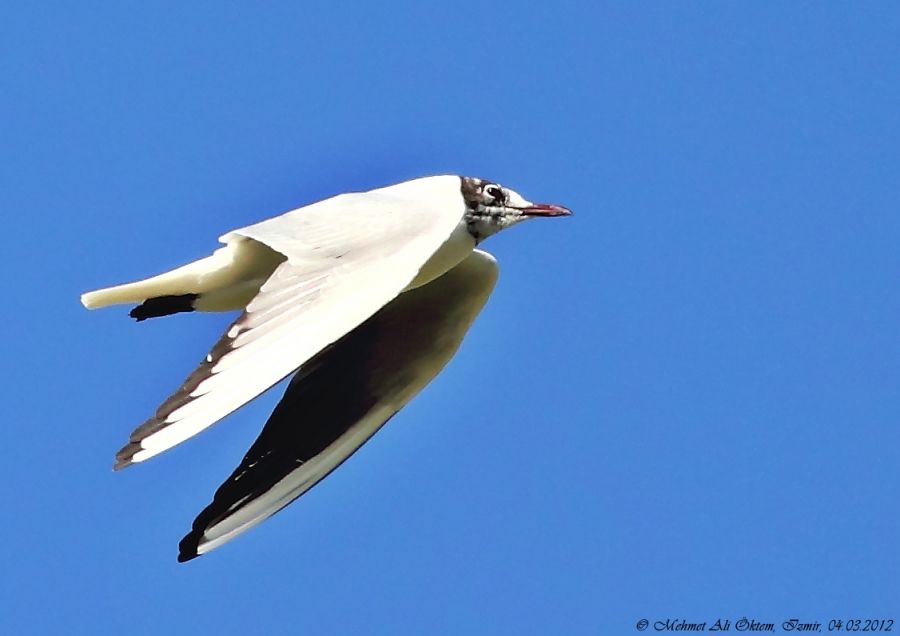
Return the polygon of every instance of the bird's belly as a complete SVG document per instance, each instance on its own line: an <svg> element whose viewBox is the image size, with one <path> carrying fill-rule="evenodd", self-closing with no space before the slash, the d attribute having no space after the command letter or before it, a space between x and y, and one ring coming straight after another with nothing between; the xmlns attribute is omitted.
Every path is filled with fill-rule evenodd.
<svg viewBox="0 0 900 636"><path fill-rule="evenodd" d="M454 267L470 254L476 245L474 237L468 232L466 221L462 220L449 237L421 268L416 276L404 291L410 290L430 282Z"/></svg>

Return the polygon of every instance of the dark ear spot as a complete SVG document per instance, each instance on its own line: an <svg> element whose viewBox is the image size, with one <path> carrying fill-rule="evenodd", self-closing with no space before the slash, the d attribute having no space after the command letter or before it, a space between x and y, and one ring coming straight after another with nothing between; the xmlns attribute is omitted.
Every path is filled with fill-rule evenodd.
<svg viewBox="0 0 900 636"><path fill-rule="evenodd" d="M481 189L485 181L482 179L470 177L461 177L461 192L467 207L472 210L477 209L481 202Z"/></svg>

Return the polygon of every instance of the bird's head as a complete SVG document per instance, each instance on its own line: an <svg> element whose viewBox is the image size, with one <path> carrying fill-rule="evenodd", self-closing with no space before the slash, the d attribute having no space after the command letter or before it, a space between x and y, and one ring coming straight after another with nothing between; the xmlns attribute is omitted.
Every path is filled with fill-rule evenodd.
<svg viewBox="0 0 900 636"><path fill-rule="evenodd" d="M466 207L466 219L470 233L475 237L476 241L480 241L508 227L530 218L563 216L572 215L570 210L560 205L530 202L515 191L490 181L473 177L461 177L461 188Z"/></svg>

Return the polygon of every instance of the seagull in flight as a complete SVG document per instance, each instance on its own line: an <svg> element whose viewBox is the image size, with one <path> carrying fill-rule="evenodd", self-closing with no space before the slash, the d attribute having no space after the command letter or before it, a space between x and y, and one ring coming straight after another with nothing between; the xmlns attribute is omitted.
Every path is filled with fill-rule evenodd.
<svg viewBox="0 0 900 636"><path fill-rule="evenodd" d="M137 304L129 314L138 321L182 312L243 310L198 366L148 420L132 431L128 442L116 455L115 470L150 459L204 430L293 373L285 393L240 464L218 490L178 546L180 563L211 551L281 510L338 467L430 382L450 360L493 289L499 272L494 257L475 247L495 233L531 218L566 216L572 212L559 205L530 202L511 189L483 179L448 175L421 178L366 192L342 194L230 232L218 239L224 246L211 255L152 278L86 293L80 299L88 309L123 303Z"/></svg>

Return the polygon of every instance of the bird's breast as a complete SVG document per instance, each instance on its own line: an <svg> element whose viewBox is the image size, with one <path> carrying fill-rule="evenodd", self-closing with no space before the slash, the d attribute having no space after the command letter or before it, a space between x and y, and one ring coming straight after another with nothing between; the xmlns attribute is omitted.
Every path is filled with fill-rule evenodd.
<svg viewBox="0 0 900 636"><path fill-rule="evenodd" d="M404 291L410 290L430 282L454 267L470 254L476 245L474 237L469 233L465 220L463 218L448 238L432 255L420 269L417 275Z"/></svg>

